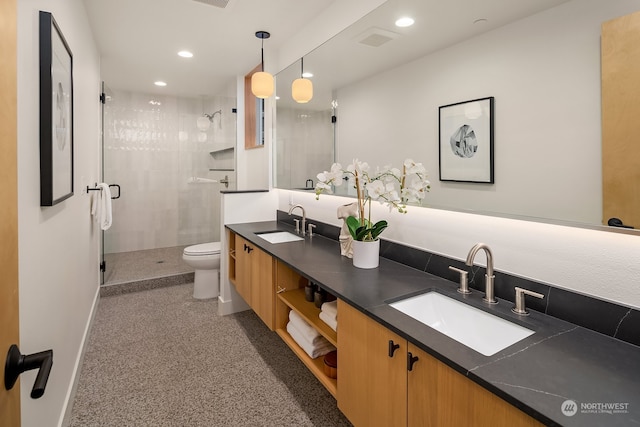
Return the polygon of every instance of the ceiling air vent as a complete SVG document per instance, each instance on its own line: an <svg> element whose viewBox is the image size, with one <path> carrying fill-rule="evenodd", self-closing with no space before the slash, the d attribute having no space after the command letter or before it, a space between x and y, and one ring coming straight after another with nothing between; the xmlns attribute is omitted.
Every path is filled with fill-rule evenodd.
<svg viewBox="0 0 640 427"><path fill-rule="evenodd" d="M220 8L226 8L229 2L229 0L193 0L193 1L202 3Z"/></svg>
<svg viewBox="0 0 640 427"><path fill-rule="evenodd" d="M396 38L399 34L389 31L374 27L371 27L359 35L355 38L359 43L374 47L378 47Z"/></svg>

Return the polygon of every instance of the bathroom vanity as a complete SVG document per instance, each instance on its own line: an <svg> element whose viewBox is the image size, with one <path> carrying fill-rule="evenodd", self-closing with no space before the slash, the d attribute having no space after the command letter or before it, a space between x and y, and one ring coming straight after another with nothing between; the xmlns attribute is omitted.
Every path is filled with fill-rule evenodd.
<svg viewBox="0 0 640 427"><path fill-rule="evenodd" d="M465 296L456 292L457 284L381 257L379 268L368 270L354 268L350 259L340 256L339 242L319 235L292 242L272 243L259 236L266 231L294 231L289 225L274 221L226 225L229 265L228 276L238 292L271 330L275 331L336 399L339 408L356 426L381 425L508 425L627 425L637 421L640 410L640 348L581 327L534 311L526 317L511 313L512 303L501 299L497 305L483 304L481 291ZM433 291L534 331L531 335L489 356L485 356L394 308L390 304L401 299ZM323 373L322 358L311 359L285 331L289 310L295 310L338 349L338 379L329 378ZM305 300L303 287L310 280L338 298L338 328L336 333L317 317L321 310ZM618 414L598 413L598 404L610 404L618 409Z"/></svg>

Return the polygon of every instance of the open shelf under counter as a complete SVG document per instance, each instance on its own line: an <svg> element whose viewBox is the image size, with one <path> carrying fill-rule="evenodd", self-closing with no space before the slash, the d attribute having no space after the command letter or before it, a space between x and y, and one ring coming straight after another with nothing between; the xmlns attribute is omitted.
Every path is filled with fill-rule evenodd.
<svg viewBox="0 0 640 427"><path fill-rule="evenodd" d="M276 332L282 339L292 350L304 364L328 391L335 398L337 398L337 379L329 378L324 372L324 357L322 356L312 359L295 341L288 333L285 329L277 329Z"/></svg>
<svg viewBox="0 0 640 427"><path fill-rule="evenodd" d="M314 303L306 300L304 288L297 289L288 291L277 294L278 298L293 310L294 310L308 323L313 327L333 345L337 348L337 332L335 331L319 318L320 309L316 307Z"/></svg>

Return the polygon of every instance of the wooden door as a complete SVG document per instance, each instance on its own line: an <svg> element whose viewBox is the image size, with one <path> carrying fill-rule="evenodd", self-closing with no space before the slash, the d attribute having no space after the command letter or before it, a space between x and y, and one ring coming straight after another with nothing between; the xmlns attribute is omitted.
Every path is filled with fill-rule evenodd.
<svg viewBox="0 0 640 427"><path fill-rule="evenodd" d="M0 4L0 50L2 57L0 64L0 123L0 185L0 347L0 366L4 366L8 350L11 344L19 344L18 289L18 238L17 205L17 126L16 27L17 21L16 0L2 0ZM20 425L20 389L19 382L8 392L4 387L4 369L2 369L0 388L0 426L16 427Z"/></svg>
<svg viewBox="0 0 640 427"><path fill-rule="evenodd" d="M636 125L640 112L640 80L638 71L640 70L640 11L603 23L601 42L602 126L603 194L603 223L607 224L608 218L619 218L625 224L640 229L640 146L638 142Z"/></svg>
<svg viewBox="0 0 640 427"><path fill-rule="evenodd" d="M248 249L250 247L249 242L237 235L235 237L236 271L236 280L235 282L236 290L240 296L244 299L247 304L251 305L251 254Z"/></svg>
<svg viewBox="0 0 640 427"><path fill-rule="evenodd" d="M274 259L267 253L253 246L254 250L250 253L251 263L251 306L256 313L272 331L274 328L274 302L275 298L274 287Z"/></svg>
<svg viewBox="0 0 640 427"><path fill-rule="evenodd" d="M383 426L404 426L407 422L407 341L339 299L338 306L339 329L338 336L338 407L356 427ZM394 352L393 358L389 356L389 341L399 346Z"/></svg>

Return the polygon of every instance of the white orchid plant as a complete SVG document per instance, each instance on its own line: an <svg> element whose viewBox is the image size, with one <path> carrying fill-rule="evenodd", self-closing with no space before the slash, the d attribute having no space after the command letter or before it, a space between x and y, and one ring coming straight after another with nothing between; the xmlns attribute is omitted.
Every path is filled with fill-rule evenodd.
<svg viewBox="0 0 640 427"><path fill-rule="evenodd" d="M333 187L341 186L346 179L355 188L357 193L359 218L352 216L348 217L346 221L350 233L354 240L363 241L375 241L388 225L387 221L382 220L375 223L371 223L371 201L375 200L389 207L389 211L396 210L401 213L407 213L406 204L410 202L421 203L430 188L430 183L427 179L426 170L421 163L417 163L410 159L406 159L403 164L402 170L388 166L378 168L372 173L368 164L355 159L345 170L339 163L334 163L329 171L325 171L317 175L316 194L316 199L323 193L333 194ZM364 211L368 211L366 216Z"/></svg>

